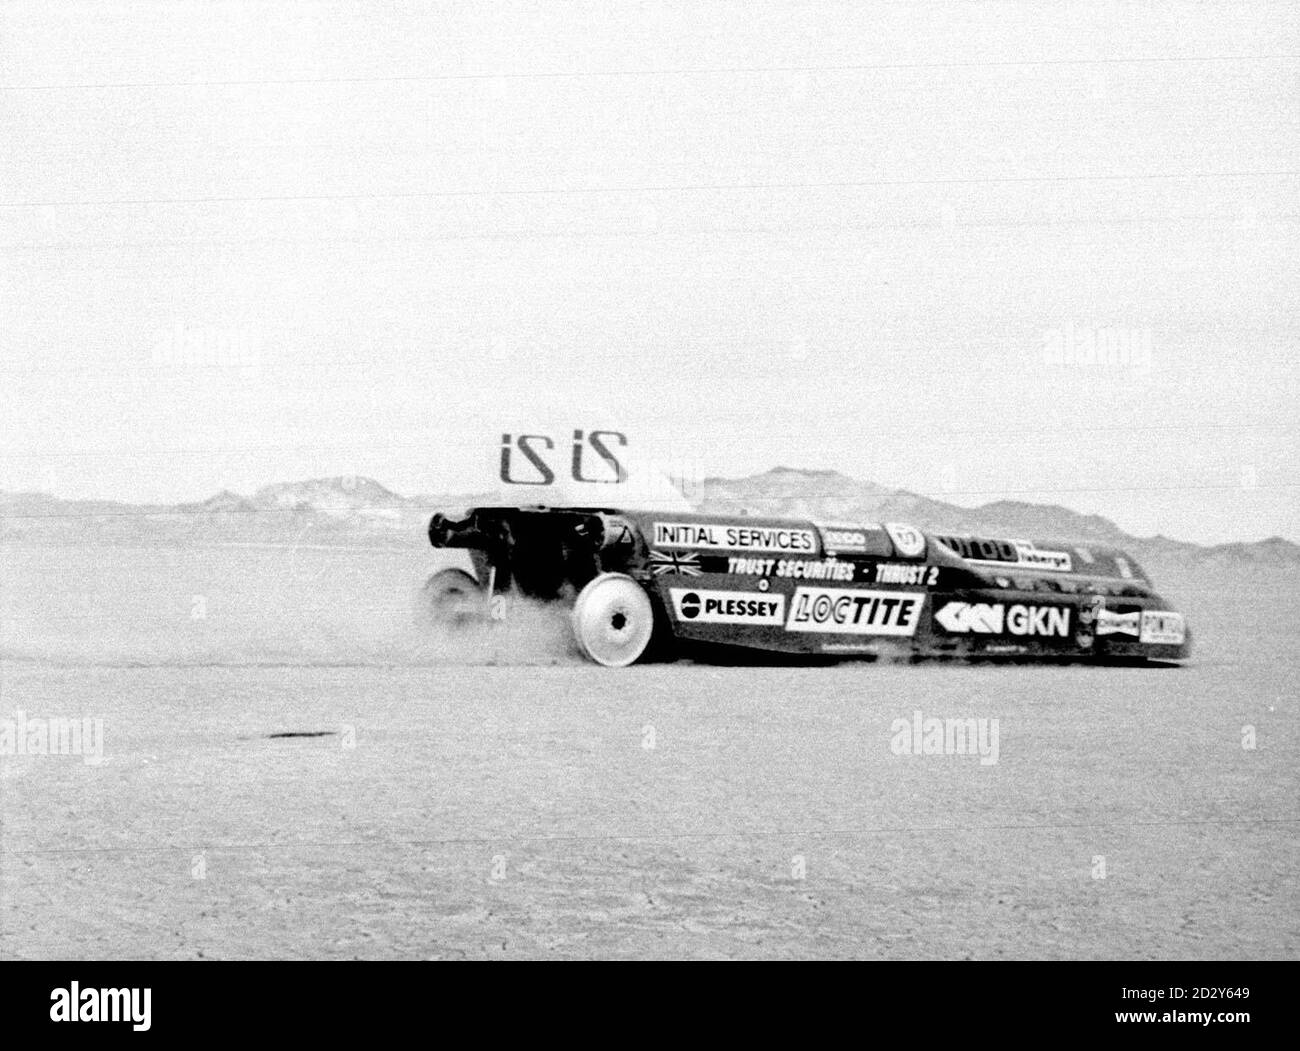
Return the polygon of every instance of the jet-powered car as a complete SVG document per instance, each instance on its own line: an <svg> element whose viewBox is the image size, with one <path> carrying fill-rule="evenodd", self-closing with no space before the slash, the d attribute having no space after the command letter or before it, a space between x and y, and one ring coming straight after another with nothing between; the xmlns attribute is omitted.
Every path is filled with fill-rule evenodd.
<svg viewBox="0 0 1300 1051"><path fill-rule="evenodd" d="M652 654L671 654L690 644L739 647L783 653L848 658L899 656L1115 661L1180 660L1190 654L1190 635L1183 616L1162 599L1136 561L1118 549L1088 544L927 533L904 524L819 523L798 519L575 507L481 506L458 518L435 514L427 530L433 547L466 551L468 568L442 570L431 577L422 591L422 607L432 618L453 623L507 609L513 596L568 604L577 647L597 664L620 668Z"/></svg>

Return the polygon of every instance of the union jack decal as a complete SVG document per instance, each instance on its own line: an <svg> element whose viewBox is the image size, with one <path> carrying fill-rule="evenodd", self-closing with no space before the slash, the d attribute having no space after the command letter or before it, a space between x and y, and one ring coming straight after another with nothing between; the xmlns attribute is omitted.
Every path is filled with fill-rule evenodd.
<svg viewBox="0 0 1300 1051"><path fill-rule="evenodd" d="M690 552L679 553L651 550L649 554L649 562L652 573L657 576L670 573L685 576L697 577L701 575L698 555Z"/></svg>

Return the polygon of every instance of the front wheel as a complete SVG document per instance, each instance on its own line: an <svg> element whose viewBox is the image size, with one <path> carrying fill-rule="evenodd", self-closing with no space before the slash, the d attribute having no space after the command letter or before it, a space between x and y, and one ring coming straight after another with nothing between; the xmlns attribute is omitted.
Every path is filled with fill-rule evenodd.
<svg viewBox="0 0 1300 1051"><path fill-rule="evenodd" d="M590 660L607 667L625 667L637 661L645 652L654 634L655 622L652 604L644 589L628 575L617 573L604 573L591 580L579 593L572 611L572 624L578 647Z"/></svg>

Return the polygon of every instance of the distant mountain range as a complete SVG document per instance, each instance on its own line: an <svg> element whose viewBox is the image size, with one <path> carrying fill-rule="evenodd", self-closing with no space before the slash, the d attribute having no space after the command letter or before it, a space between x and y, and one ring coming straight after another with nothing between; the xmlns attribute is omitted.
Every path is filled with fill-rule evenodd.
<svg viewBox="0 0 1300 1051"><path fill-rule="evenodd" d="M691 492L692 503L703 512L733 512L747 509L750 513L809 518L822 521L907 522L929 531L972 534L997 537L1093 542L1123 548L1145 562L1172 560L1201 564L1248 564L1281 567L1300 567L1300 546L1281 537L1208 546L1161 537L1135 538L1104 517L1082 514L1062 506L1002 500L973 508L965 508L903 490L891 489L831 471L812 471L779 467L762 474L739 479L708 478Z"/></svg>
<svg viewBox="0 0 1300 1051"><path fill-rule="evenodd" d="M464 508L489 499L481 494L403 497L371 479L353 476L270 485L247 497L225 490L202 502L174 505L135 505L106 501L64 500L42 493L0 493L0 538L50 542L286 542L374 542L384 536L391 543L420 542L426 516L437 508ZM833 472L778 467L764 473L739 479L708 478L687 488L687 498L700 512L747 513L843 522L903 521L930 530L1017 538L1070 540L1119 546L1145 561L1173 561L1186 565L1300 568L1300 546L1282 538L1204 546L1161 537L1133 538L1104 517L1080 514L1065 507L1004 500L968 509L902 490L891 489Z"/></svg>
<svg viewBox="0 0 1300 1051"><path fill-rule="evenodd" d="M226 489L201 503L176 505L175 511L209 514L267 512L313 513L342 518L358 516L389 520L397 519L412 502L371 479L353 476L338 478L315 479L296 483L280 483L264 487L247 499Z"/></svg>

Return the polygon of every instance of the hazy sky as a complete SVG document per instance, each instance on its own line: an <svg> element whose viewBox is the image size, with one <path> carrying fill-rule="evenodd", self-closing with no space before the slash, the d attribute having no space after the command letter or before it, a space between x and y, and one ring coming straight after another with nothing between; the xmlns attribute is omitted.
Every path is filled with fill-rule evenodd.
<svg viewBox="0 0 1300 1051"><path fill-rule="evenodd" d="M1300 7L1290 2L547 2L527 3L4 3L0 24L0 487L132 499L179 499L324 474L368 474L406 493L483 487L501 430L615 426L641 447L706 473L741 474L780 464L832 469L971 505L1009 495L1105 514L1129 530L1206 541L1300 534L1297 139Z"/></svg>

